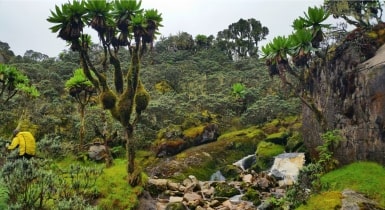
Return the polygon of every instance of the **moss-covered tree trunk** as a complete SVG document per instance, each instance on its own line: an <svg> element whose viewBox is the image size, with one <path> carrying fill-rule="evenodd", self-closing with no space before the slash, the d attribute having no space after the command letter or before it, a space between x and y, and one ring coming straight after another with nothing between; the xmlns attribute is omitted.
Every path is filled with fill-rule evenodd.
<svg viewBox="0 0 385 210"><path fill-rule="evenodd" d="M83 146L85 133L85 105L81 103L79 103L80 120L80 124L79 137L80 138L79 141L79 150L80 152Z"/></svg>
<svg viewBox="0 0 385 210"><path fill-rule="evenodd" d="M127 170L128 174L132 174L134 172L135 168L135 142L133 133L133 129L130 127L129 127L125 128L126 147L128 163L127 164Z"/></svg>

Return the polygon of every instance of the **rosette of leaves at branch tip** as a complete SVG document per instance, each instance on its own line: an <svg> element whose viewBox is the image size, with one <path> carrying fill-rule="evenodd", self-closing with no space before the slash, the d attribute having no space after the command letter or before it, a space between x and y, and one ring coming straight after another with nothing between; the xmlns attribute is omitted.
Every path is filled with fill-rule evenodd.
<svg viewBox="0 0 385 210"><path fill-rule="evenodd" d="M110 27L113 25L113 21L112 16L110 13L113 7L112 3L108 2L105 0L90 0L92 1L87 1L86 0L85 5L87 12L86 19L89 26L90 26L94 29L100 34L104 34L108 29Z"/></svg>
<svg viewBox="0 0 385 210"><path fill-rule="evenodd" d="M269 68L269 72L270 76L277 75L281 74L280 73L279 67L277 66L282 64L284 65L288 64L288 56L293 46L293 40L285 36L277 36L269 43L261 48L262 52L262 57L266 59L266 64Z"/></svg>
<svg viewBox="0 0 385 210"><path fill-rule="evenodd" d="M132 23L130 26L130 30L133 31L135 40L138 46L140 40L142 40L142 45L144 50L146 50L146 45L149 43L152 49L154 39L155 39L157 33L158 27L159 27L163 26L159 23L162 21L161 13L160 15L156 9L151 9L149 10L145 10L144 14L141 15L139 14L132 18Z"/></svg>
<svg viewBox="0 0 385 210"><path fill-rule="evenodd" d="M154 39L159 34L158 29L158 28L163 26L161 23L163 19L161 16L161 13L157 12L159 11L155 9L150 9L145 11L144 15L146 23L145 33L146 32L142 37L142 40L146 43L150 44L152 49Z"/></svg>
<svg viewBox="0 0 385 210"><path fill-rule="evenodd" d="M131 0L133 1L114 1L114 8L112 11L112 15L113 17L116 21L116 26L119 30L119 34L118 36L117 43L121 46L126 46L130 44L128 40L129 36L129 28L132 24L132 18L133 18L143 13L143 9L141 9L141 1Z"/></svg>
<svg viewBox="0 0 385 210"><path fill-rule="evenodd" d="M325 36L322 30L322 29L331 27L330 26L330 24L322 24L330 15L326 10L321 7L308 7L308 9L307 13L304 13L305 17L301 19L305 22L304 23L306 28L310 27L312 31L313 39L312 41L313 47L317 48L319 47L321 42L324 40L324 36Z"/></svg>
<svg viewBox="0 0 385 210"><path fill-rule="evenodd" d="M312 43L312 39L313 39L311 31L310 31L306 29L301 29L296 31L288 37L291 39L293 47L292 48L290 52L292 56L293 63L297 66L301 66L302 67L306 65L311 56L311 52L317 50L313 47Z"/></svg>
<svg viewBox="0 0 385 210"><path fill-rule="evenodd" d="M95 88L90 81L85 76L82 69L79 68L74 71L74 75L68 80L66 81L65 86L69 91L69 94L76 99L79 103L86 104L90 99L92 95L96 93L96 89Z"/></svg>
<svg viewBox="0 0 385 210"><path fill-rule="evenodd" d="M64 4L60 7L56 5L55 7L55 11L51 11L51 16L46 21L56 24L49 29L55 33L59 31L58 37L59 37L66 41L73 41L79 39L83 31L84 24L82 20L83 17L86 12L84 5L84 1L78 1L74 0L72 3L70 2Z"/></svg>

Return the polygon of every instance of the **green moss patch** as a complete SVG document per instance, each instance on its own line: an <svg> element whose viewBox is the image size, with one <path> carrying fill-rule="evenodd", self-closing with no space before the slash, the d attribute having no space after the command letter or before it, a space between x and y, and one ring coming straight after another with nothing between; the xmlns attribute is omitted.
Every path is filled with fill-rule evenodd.
<svg viewBox="0 0 385 210"><path fill-rule="evenodd" d="M227 133L224 134L218 137L218 141L227 141L231 140L232 141L236 141L241 139L260 140L261 140L266 137L265 136L264 132L262 130L255 126L252 126L252 127Z"/></svg>
<svg viewBox="0 0 385 210"><path fill-rule="evenodd" d="M201 126L193 127L183 131L183 133L184 137L189 138L194 138L202 134L205 127L205 125L199 125Z"/></svg>
<svg viewBox="0 0 385 210"><path fill-rule="evenodd" d="M347 188L351 189L357 192L362 193L366 195L370 198L376 200L381 206L385 207L385 184L384 180L385 174L385 168L378 163L368 162L356 162L336 170L330 172L321 177L322 186L326 186L326 190L337 190L342 191Z"/></svg>
<svg viewBox="0 0 385 210"><path fill-rule="evenodd" d="M287 141L288 133L285 131L281 131L283 132L274 133L267 136L265 140L267 142L271 142L277 144L285 145Z"/></svg>
<svg viewBox="0 0 385 210"><path fill-rule="evenodd" d="M256 153L257 157L262 158L271 158L284 152L284 147L281 145L275 144L271 142L261 141L258 145Z"/></svg>
<svg viewBox="0 0 385 210"><path fill-rule="evenodd" d="M235 187L228 184L224 182L219 182L214 184L216 185L214 186L215 190L215 196L218 197L231 197L240 194L240 191Z"/></svg>
<svg viewBox="0 0 385 210"><path fill-rule="evenodd" d="M126 172L127 164L127 160L121 159L115 159L112 167L104 169L103 174L97 179L96 185L100 191L101 197L98 201L98 207L102 209L132 209L138 204L137 195L143 190L139 187L135 188L130 187L127 180L127 170Z"/></svg>
<svg viewBox="0 0 385 210"><path fill-rule="evenodd" d="M284 146L272 143L272 142L261 141L258 145L256 153L257 159L256 164L257 170L265 170L269 168L273 163L274 161L274 157L284 152Z"/></svg>
<svg viewBox="0 0 385 210"><path fill-rule="evenodd" d="M331 191L329 192L325 192L311 196L311 197L306 204L307 205L301 205L301 206L296 209L298 210L308 210L312 209L317 210L323 210L340 209L342 204L341 201L342 196L341 192L335 191Z"/></svg>

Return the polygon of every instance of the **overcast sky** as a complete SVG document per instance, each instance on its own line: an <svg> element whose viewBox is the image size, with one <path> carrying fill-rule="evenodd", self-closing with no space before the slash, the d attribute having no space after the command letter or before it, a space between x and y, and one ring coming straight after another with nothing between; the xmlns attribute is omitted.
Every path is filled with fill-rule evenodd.
<svg viewBox="0 0 385 210"><path fill-rule="evenodd" d="M160 33L164 36L175 35L181 32L187 32L195 37L197 34L210 35L216 36L218 32L228 28L229 25L236 22L241 18L246 19L253 18L261 22L263 26L267 26L270 31L266 42L279 35L289 35L292 31L291 25L294 19L303 16L308 7L318 6L322 5L323 0L142 0L142 8L147 9L156 9L162 14L164 27L160 28ZM49 29L53 25L45 20L50 16L50 11L57 5L68 2L67 0L0 0L0 41L8 43L12 51L17 55L24 55L25 51L31 50L45 54L51 57L55 57L62 51L69 48L63 40L57 38L57 34L52 33ZM96 37L92 40L97 41Z"/></svg>

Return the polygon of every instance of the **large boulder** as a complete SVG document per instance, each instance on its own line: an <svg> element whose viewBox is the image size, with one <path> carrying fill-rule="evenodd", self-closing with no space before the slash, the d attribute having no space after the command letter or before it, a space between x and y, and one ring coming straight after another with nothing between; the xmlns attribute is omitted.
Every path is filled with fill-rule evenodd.
<svg viewBox="0 0 385 210"><path fill-rule="evenodd" d="M308 149L311 157L318 158L318 152L316 148L324 143L320 135L328 130L340 130L343 141L331 148L335 158L343 165L357 161L366 160L375 161L385 165L385 72L385 45L379 48L373 58L367 59L365 52L355 45L350 43L336 49L335 54L332 59L325 58L325 60L315 64L315 68L311 69L312 73L312 80L309 84L310 94L319 113L316 113L307 106L303 105L303 129L304 143Z"/></svg>
<svg viewBox="0 0 385 210"><path fill-rule="evenodd" d="M165 132L159 135L159 139L155 143L155 152L157 157L168 157L177 154L186 149L191 147L200 145L216 141L219 135L219 130L218 125L213 123L209 123L209 124L192 127L183 131L181 131L176 134L174 134L178 132Z"/></svg>
<svg viewBox="0 0 385 210"><path fill-rule="evenodd" d="M297 180L298 175L305 163L305 154L303 153L284 153L275 157L274 163L271 169L270 170L270 175L274 177L278 180L278 184L281 186L285 186L294 184Z"/></svg>
<svg viewBox="0 0 385 210"><path fill-rule="evenodd" d="M107 157L107 153L105 145L104 145L100 143L95 143L89 147L88 154L90 159L92 160L99 161L105 159Z"/></svg>

